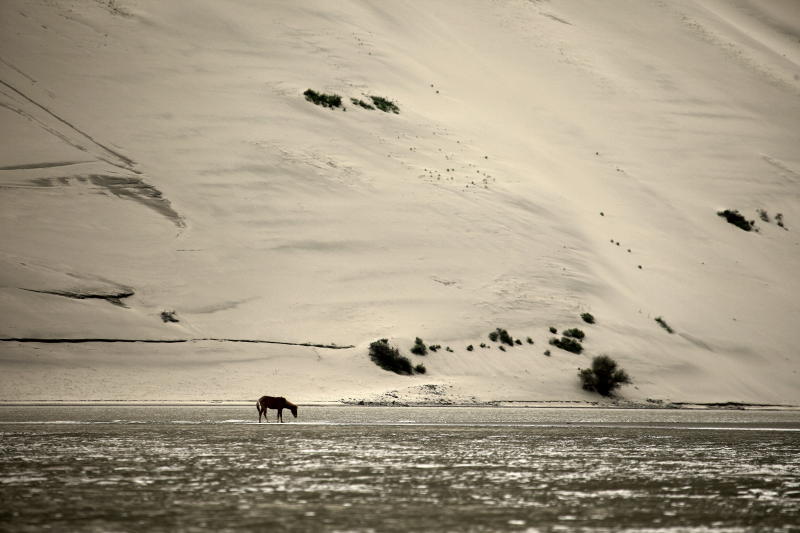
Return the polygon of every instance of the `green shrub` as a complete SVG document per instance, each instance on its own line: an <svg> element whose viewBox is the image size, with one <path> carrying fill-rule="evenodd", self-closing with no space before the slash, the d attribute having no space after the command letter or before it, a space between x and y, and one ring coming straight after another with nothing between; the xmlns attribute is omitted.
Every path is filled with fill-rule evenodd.
<svg viewBox="0 0 800 533"><path fill-rule="evenodd" d="M582 353L583 347L579 342L571 338L567 337L563 337L560 339L554 337L550 339L549 344L569 352L578 354Z"/></svg>
<svg viewBox="0 0 800 533"><path fill-rule="evenodd" d="M591 324L595 324L595 319L593 315L592 314L587 312L588 313L583 313L580 315L584 322Z"/></svg>
<svg viewBox="0 0 800 533"><path fill-rule="evenodd" d="M508 332L508 331L502 328L496 328L496 330L490 333L489 337L494 343L499 341L510 346L514 347L514 341Z"/></svg>
<svg viewBox="0 0 800 533"><path fill-rule="evenodd" d="M506 348L502 345L500 345L499 348L500 350L505 352L506 350Z"/></svg>
<svg viewBox="0 0 800 533"><path fill-rule="evenodd" d="M441 349L441 345L435 344L437 345L432 345L428 346L428 348L430 351L435 353L436 352L440 349Z"/></svg>
<svg viewBox="0 0 800 533"><path fill-rule="evenodd" d="M452 347L446 346L445 350L448 352L453 353L453 350L450 348Z"/></svg>
<svg viewBox="0 0 800 533"><path fill-rule="evenodd" d="M162 321L166 323L177 323L181 321L176 317L176 311L172 310L173 311L162 311L160 314Z"/></svg>
<svg viewBox="0 0 800 533"><path fill-rule="evenodd" d="M778 226L781 227L785 229L785 227L783 219L783 215L782 213L778 213L775 215L775 219Z"/></svg>
<svg viewBox="0 0 800 533"><path fill-rule="evenodd" d="M427 348L424 343L422 339L416 336L414 346L410 350L413 354L422 356L427 355Z"/></svg>
<svg viewBox="0 0 800 533"><path fill-rule="evenodd" d="M311 89L307 89L304 93L306 100L321 106L331 108L336 108L340 107L342 101L340 96L335 94L331 94L319 93Z"/></svg>
<svg viewBox="0 0 800 533"><path fill-rule="evenodd" d="M578 375L582 384L582 388L588 391L596 392L604 396L609 396L622 385L632 383L631 379L625 371L618 367L617 363L607 355L601 355L596 357L592 361L592 367L588 369L580 369Z"/></svg>
<svg viewBox="0 0 800 533"><path fill-rule="evenodd" d="M484 343L482 343L481 342L480 347L485 349L485 348L489 347Z"/></svg>
<svg viewBox="0 0 800 533"><path fill-rule="evenodd" d="M768 223L770 222L770 218L766 210L762 209L757 209L757 211L761 220Z"/></svg>
<svg viewBox="0 0 800 533"><path fill-rule="evenodd" d="M573 328L562 331L563 336L574 338L578 340L583 340L585 337L585 333L581 330L577 328Z"/></svg>
<svg viewBox="0 0 800 533"><path fill-rule="evenodd" d="M547 356L551 356L551 354L550 350L545 350L544 355Z"/></svg>
<svg viewBox="0 0 800 533"><path fill-rule="evenodd" d="M727 222L740 228L745 231L752 231L754 225L754 221L747 221L743 215L736 210L724 209L726 210L716 213L721 217L725 218Z"/></svg>
<svg viewBox="0 0 800 533"><path fill-rule="evenodd" d="M360 99L352 98L351 97L351 102L355 105L357 105L365 109L369 110L373 110L376 108L374 107L368 103Z"/></svg>
<svg viewBox="0 0 800 533"><path fill-rule="evenodd" d="M415 366L414 369L415 372L421 374L425 374L426 372L426 366L425 368L424 364L420 363Z"/></svg>
<svg viewBox="0 0 800 533"><path fill-rule="evenodd" d="M557 334L557 330L556 328L551 326L549 329L550 333L555 334Z"/></svg>
<svg viewBox="0 0 800 533"><path fill-rule="evenodd" d="M534 342L532 338L531 337L527 337L527 343L530 344L534 344Z"/></svg>
<svg viewBox="0 0 800 533"><path fill-rule="evenodd" d="M471 345L468 345L466 349L468 350L466 351L470 351L470 352L474 350L474 346L470 344Z"/></svg>
<svg viewBox="0 0 800 533"><path fill-rule="evenodd" d="M387 339L381 339L371 343L369 349L369 355L373 362L385 370L400 374L404 374L408 375L412 374L412 366L410 360L406 357L401 355L398 350L390 345Z"/></svg>
<svg viewBox="0 0 800 533"><path fill-rule="evenodd" d="M382 111L389 113L399 114L399 109L397 105L393 102L383 97L371 95L369 97L372 101L375 106Z"/></svg>
<svg viewBox="0 0 800 533"><path fill-rule="evenodd" d="M673 335L674 331L666 322L661 316L655 318L655 321L665 330L669 333Z"/></svg>

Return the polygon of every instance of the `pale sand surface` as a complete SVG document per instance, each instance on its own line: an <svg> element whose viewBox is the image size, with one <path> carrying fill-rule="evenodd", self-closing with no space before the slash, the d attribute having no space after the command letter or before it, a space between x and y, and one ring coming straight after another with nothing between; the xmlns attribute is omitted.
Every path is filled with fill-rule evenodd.
<svg viewBox="0 0 800 533"><path fill-rule="evenodd" d="M110 3L6 0L0 11L0 338L193 339L248 339L355 346L347 349L199 341L176 344L49 344L0 342L0 401L228 401L278 393L301 402L594 402L599 398L580 389L575 373L597 354L609 353L632 375L635 384L622 390L623 401L799 405L800 356L800 9L794 1L462 2L295 2L118 0ZM428 374L405 377L381 371L366 356L370 341L384 336L407 353L417 335L444 348L423 358ZM581 327L588 335L579 357L548 346L549 328ZM503 352L476 348L495 327L505 327L525 344ZM345 96L346 112L313 106L301 96L308 87ZM401 107L398 115L360 109L348 100L370 94L389 97ZM738 209L761 230L742 232L716 215L723 208ZM677 332L670 336L653 321L661 315ZM179 323L161 322L161 311L174 311ZM578 315L589 311L598 323L584 324ZM755 209L767 209L771 222L760 221ZM782 212L787 230L775 225Z"/></svg>

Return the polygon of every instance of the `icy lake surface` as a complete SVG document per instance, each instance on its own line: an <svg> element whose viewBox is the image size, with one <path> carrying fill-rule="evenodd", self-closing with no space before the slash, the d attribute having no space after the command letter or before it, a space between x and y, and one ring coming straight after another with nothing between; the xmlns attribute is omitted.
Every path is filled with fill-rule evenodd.
<svg viewBox="0 0 800 533"><path fill-rule="evenodd" d="M493 408L301 407L297 420L285 413L287 424L257 424L256 407L4 407L0 408L0 531L540 531L798 531L800 523L800 412L788 412Z"/></svg>

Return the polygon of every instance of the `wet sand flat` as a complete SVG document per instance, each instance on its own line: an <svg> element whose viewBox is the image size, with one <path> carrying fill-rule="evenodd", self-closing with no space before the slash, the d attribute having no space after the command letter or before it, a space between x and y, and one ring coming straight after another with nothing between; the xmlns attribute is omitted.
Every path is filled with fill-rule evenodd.
<svg viewBox="0 0 800 533"><path fill-rule="evenodd" d="M20 531L60 530L83 531L145 529L155 531L235 530L376 531L578 531L700 529L706 531L795 530L800 514L800 418L796 412L714 412L582 409L301 407L299 418L285 424L259 424L250 407L47 407L7 407L0 409L0 502L0 529Z"/></svg>

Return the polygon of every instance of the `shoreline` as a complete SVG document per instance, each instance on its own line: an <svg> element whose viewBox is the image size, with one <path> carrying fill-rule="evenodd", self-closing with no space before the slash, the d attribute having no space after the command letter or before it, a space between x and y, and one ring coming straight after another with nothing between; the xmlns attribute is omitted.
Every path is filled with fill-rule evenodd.
<svg viewBox="0 0 800 533"><path fill-rule="evenodd" d="M411 402L403 401L381 402L357 401L310 401L297 403L302 407L388 407L405 408L409 407L424 408L506 408L551 409L559 408L576 409L655 410L718 410L722 411L737 410L760 411L800 411L800 406L787 404L768 404L733 402L662 402L598 401L560 400L544 401L504 400L468 403L446 402ZM251 407L255 401L247 400L60 400L0 400L0 408L17 407Z"/></svg>

